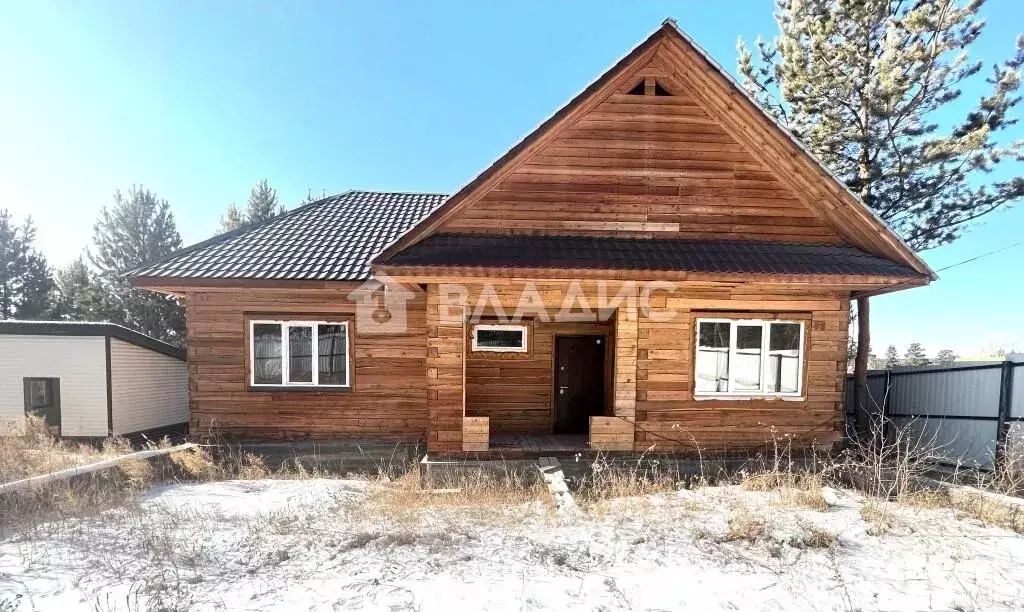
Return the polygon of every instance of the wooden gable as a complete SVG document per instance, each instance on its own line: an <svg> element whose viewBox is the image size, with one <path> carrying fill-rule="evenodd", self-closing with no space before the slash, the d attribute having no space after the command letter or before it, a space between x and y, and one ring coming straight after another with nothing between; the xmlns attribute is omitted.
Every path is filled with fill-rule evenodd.
<svg viewBox="0 0 1024 612"><path fill-rule="evenodd" d="M771 239L789 242L842 243L842 239L820 215L802 201L792 187L777 180L775 173L752 153L749 146L730 134L715 115L663 66L671 60L661 48L651 58L622 77L626 83L606 95L508 173L493 186L439 227L437 232L524 233L622 235L664 238Z"/></svg>
<svg viewBox="0 0 1024 612"><path fill-rule="evenodd" d="M702 238L852 245L931 275L931 271L893 232L764 113L741 89L670 21L450 199L377 257L381 260L435 233L612 235L651 238Z"/></svg>

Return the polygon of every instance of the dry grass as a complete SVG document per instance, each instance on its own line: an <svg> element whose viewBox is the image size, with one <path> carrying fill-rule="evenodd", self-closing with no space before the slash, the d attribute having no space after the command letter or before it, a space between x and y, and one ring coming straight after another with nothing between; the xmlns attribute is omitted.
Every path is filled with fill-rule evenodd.
<svg viewBox="0 0 1024 612"><path fill-rule="evenodd" d="M607 508L606 501L628 498L638 498L653 494L670 492L702 483L690 478L684 478L676 471L664 468L658 460L645 461L643 456L633 462L617 464L603 454L599 454L589 467L589 475L583 478L573 495L579 505L590 511L599 513Z"/></svg>
<svg viewBox="0 0 1024 612"><path fill-rule="evenodd" d="M801 534L792 537L789 541L790 546L797 548L828 549L835 548L839 543L837 535L823 528L809 524L803 524Z"/></svg>
<svg viewBox="0 0 1024 612"><path fill-rule="evenodd" d="M155 483L191 477L188 472L179 468L179 463L187 464L196 461L195 457L202 454L186 450L164 458L124 461L109 469L77 475L0 495L0 535L31 529L44 522L92 515L107 509L124 506L132 502L138 492L148 489ZM55 437L39 417L26 417L24 421L14 424L12 431L15 435L0 436L0 482L7 482L81 466L128 454L136 450L123 438L112 438L95 445L64 441ZM149 444L149 448L167 448L170 441Z"/></svg>
<svg viewBox="0 0 1024 612"><path fill-rule="evenodd" d="M506 520L517 521L523 514L512 510L525 504L535 504L548 512L553 511L553 504L546 487L535 470L522 470L511 468L500 470L467 470L440 483L433 489L421 488L418 464L413 464L403 471L395 469L372 478L375 483L367 500L344 504L343 511L352 520L379 525L386 524L409 526L420 524L428 517L451 511L466 519L484 519L494 522Z"/></svg>
<svg viewBox="0 0 1024 612"><path fill-rule="evenodd" d="M899 503L910 507L931 509L948 508L955 510L958 518L967 518L976 520L988 525L999 527L1019 533L1024 533L1024 504L1015 503L1015 499L1003 498L999 495L963 487L940 490L919 492L906 498Z"/></svg>
<svg viewBox="0 0 1024 612"><path fill-rule="evenodd" d="M989 473L983 472L978 472L976 485L981 488L988 489L1009 495L1018 496L1024 496L1024 428L1019 424L1015 424L1007 435L1002 451L1000 461L995 464L993 471Z"/></svg>
<svg viewBox="0 0 1024 612"><path fill-rule="evenodd" d="M821 474L789 472L778 472L773 471L764 473L747 475L741 481L741 488L751 491L775 492L774 504L789 507L799 507L820 511L828 510L828 505L822 493L822 479Z"/></svg>
<svg viewBox="0 0 1024 612"><path fill-rule="evenodd" d="M73 443L59 440L45 424L42 418L35 416L26 416L23 421L7 424L5 428L7 435L0 435L0 483L9 482L74 467L119 454L120 445L105 446L101 448L87 444Z"/></svg>
<svg viewBox="0 0 1024 612"><path fill-rule="evenodd" d="M949 495L949 506L955 509L959 517L969 517L989 525L995 526L1010 530L1020 534L1024 534L1024 510L1021 506L999 501L991 497L978 494Z"/></svg>
<svg viewBox="0 0 1024 612"><path fill-rule="evenodd" d="M868 525L866 531L868 535L875 536L880 536L887 535L900 526L900 521L895 515L893 511L886 506L886 502L869 502L862 505L860 512L861 517Z"/></svg>
<svg viewBox="0 0 1024 612"><path fill-rule="evenodd" d="M728 529L721 541L728 542L743 541L753 544L765 538L767 534L765 521L752 513L749 509L743 506L737 506L731 511L728 523Z"/></svg>

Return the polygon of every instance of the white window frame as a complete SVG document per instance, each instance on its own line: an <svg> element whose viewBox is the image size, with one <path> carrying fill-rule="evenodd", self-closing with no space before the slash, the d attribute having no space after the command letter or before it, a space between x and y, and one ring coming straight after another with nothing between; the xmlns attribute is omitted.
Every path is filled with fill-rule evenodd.
<svg viewBox="0 0 1024 612"><path fill-rule="evenodd" d="M277 320L250 320L249 337L249 346L250 386L260 388L294 387L299 388L333 388L337 389L350 388L351 384L352 352L352 346L349 321ZM345 329L346 352L346 359L345 380L344 384L319 384L319 325L336 325L341 326ZM280 383L255 383L255 359L254 334L255 325L280 325L281 333L281 365L282 377ZM313 352L312 365L312 382L289 382L289 371L290 359L288 338L289 334L288 330L293 327L311 327Z"/></svg>
<svg viewBox="0 0 1024 612"><path fill-rule="evenodd" d="M766 319L697 318L694 329L693 380L695 399L761 398L803 398L803 377L805 362L805 322L800 320ZM697 363L697 353L700 348L700 327L702 323L729 323L729 372L726 391L696 391ZM798 361L797 374L797 390L793 392L774 392L765 390L768 378L770 324L792 324L799 325ZM737 326L762 326L760 390L733 390L733 367L736 362L737 348Z"/></svg>
<svg viewBox="0 0 1024 612"><path fill-rule="evenodd" d="M524 325L502 324L476 324L472 326L472 351L477 352L496 352L527 353L529 344L529 335L528 326ZM521 331L523 341L521 347L488 347L479 345L477 333L479 330L492 331Z"/></svg>

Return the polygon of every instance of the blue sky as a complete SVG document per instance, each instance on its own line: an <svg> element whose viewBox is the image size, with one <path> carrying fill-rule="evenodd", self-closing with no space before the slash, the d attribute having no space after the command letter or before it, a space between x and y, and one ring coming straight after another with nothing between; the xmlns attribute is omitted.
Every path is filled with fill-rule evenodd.
<svg viewBox="0 0 1024 612"><path fill-rule="evenodd" d="M735 39L774 35L771 0L718 3L678 0L671 2L362 2L126 2L11 0L0 5L0 205L37 221L40 245L54 264L67 263L87 245L98 209L111 201L112 191L141 183L170 201L186 244L211 236L227 203L244 201L252 184L266 177L290 207L310 190L332 193L350 188L451 192L473 176L670 16L726 67L735 68ZM935 285L873 300L874 350L920 340L931 353L947 346L967 355L1008 343L1024 349L1023 247L947 271ZM956 244L924 254L935 269L1022 239L1024 206L989 216ZM1016 0L991 0L982 12L990 23L973 54L990 62L1007 57L1021 23ZM983 93L981 87L964 92L969 101Z"/></svg>

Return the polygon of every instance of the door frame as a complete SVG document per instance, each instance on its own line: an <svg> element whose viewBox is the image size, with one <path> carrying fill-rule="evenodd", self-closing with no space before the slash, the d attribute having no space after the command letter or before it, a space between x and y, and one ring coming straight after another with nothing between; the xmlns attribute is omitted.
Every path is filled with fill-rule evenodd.
<svg viewBox="0 0 1024 612"><path fill-rule="evenodd" d="M30 385L31 381L45 381L48 386L52 405L56 412L56 423L54 426L57 430L57 437L62 436L62 409L60 391L60 377L46 376L27 376L22 378L24 399L24 406L23 411L27 415L30 409Z"/></svg>
<svg viewBox="0 0 1024 612"><path fill-rule="evenodd" d="M558 397L558 342L560 338L601 338L604 345L604 359L602 377L604 402L603 413L608 415L611 404L610 383L609 375L613 370L614 351L610 345L612 334L610 329L582 329L575 331L568 329L562 332L557 331L552 334L551 365L551 389L549 435L555 435L555 425L557 421ZM589 437L589 419L587 425L587 434Z"/></svg>

